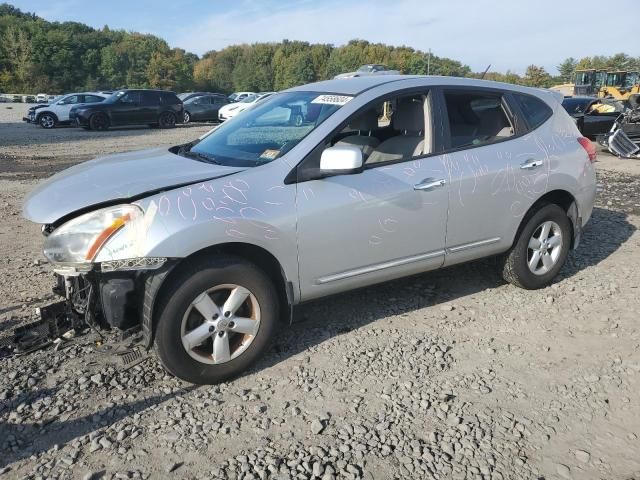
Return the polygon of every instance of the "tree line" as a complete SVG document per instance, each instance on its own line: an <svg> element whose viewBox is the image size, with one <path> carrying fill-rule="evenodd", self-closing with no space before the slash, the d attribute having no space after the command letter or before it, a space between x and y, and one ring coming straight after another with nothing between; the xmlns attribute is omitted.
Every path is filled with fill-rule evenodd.
<svg viewBox="0 0 640 480"><path fill-rule="evenodd" d="M342 46L285 40L277 43L259 43L229 46L218 51L209 51L201 57L179 48L170 48L166 41L153 35L107 28L97 29L75 22L50 22L5 3L0 5L0 92L36 92L59 93L73 91L110 89L123 87L160 88L177 91L202 90L228 92L241 90L262 91L279 90L304 83L331 78L337 74L354 70L366 63L381 63L407 74L424 74L475 77L482 76L461 62L404 46L397 47L363 40L353 40ZM533 86L547 87L568 80L575 68L599 68L602 64L609 68L631 69L640 67L640 60L621 53L610 57L596 56L578 60L570 58L558 66L559 76L552 76L541 67L530 65L523 77L509 71L505 73L489 72L483 78Z"/></svg>

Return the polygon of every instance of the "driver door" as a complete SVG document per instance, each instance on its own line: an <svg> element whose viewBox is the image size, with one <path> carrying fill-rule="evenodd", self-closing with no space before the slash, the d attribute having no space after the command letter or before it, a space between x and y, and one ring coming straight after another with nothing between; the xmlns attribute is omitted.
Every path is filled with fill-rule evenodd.
<svg viewBox="0 0 640 480"><path fill-rule="evenodd" d="M306 300L440 267L444 261L445 234L448 211L448 187L441 156L409 155L401 159L365 165L360 173L333 176L297 183L297 221L301 298ZM403 135L400 129L381 135ZM415 125L415 130L424 132L424 125ZM426 122L430 123L433 119L427 117ZM377 147L383 149L384 141ZM325 145L333 145L329 139ZM424 189L430 182L434 185Z"/></svg>

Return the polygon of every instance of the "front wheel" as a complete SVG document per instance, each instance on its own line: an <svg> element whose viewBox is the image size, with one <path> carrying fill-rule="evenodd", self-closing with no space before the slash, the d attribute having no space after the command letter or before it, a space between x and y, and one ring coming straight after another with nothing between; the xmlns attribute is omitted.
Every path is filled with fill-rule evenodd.
<svg viewBox="0 0 640 480"><path fill-rule="evenodd" d="M214 384L236 376L253 364L267 348L274 334L278 316L278 299L274 286L266 275L254 265L238 257L221 257L187 268L170 282L162 297L162 301L156 312L157 327L155 335L154 347L162 364L169 372L185 381L197 384Z"/></svg>
<svg viewBox="0 0 640 480"><path fill-rule="evenodd" d="M565 211L556 204L546 204L531 214L525 220L514 245L500 260L500 266L505 280L519 287L527 289L536 289L543 288L549 285L565 263L570 246L572 234L570 221Z"/></svg>
<svg viewBox="0 0 640 480"><path fill-rule="evenodd" d="M56 120L55 116L49 113L44 113L40 115L39 120L39 125L43 128L47 129L51 129L55 127L56 125Z"/></svg>
<svg viewBox="0 0 640 480"><path fill-rule="evenodd" d="M89 122L89 126L91 130L97 130L99 131L108 129L110 125L109 119L106 114L102 113L95 113L90 117Z"/></svg>
<svg viewBox="0 0 640 480"><path fill-rule="evenodd" d="M190 114L188 111L185 111L184 114L183 123L186 124L190 123L191 119Z"/></svg>

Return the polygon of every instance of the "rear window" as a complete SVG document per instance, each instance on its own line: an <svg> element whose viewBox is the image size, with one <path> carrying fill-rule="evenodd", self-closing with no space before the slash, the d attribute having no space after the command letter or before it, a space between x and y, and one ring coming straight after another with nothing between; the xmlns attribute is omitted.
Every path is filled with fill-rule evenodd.
<svg viewBox="0 0 640 480"><path fill-rule="evenodd" d="M531 130L534 130L544 123L552 114L551 108L543 101L533 96L520 94L513 94L514 97Z"/></svg>

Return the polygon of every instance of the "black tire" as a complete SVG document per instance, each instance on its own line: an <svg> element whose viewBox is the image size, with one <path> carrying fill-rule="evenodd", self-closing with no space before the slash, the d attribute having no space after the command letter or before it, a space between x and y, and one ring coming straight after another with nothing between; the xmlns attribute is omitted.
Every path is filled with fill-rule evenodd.
<svg viewBox="0 0 640 480"><path fill-rule="evenodd" d="M46 129L50 129L54 128L57 124L57 118L53 113L45 112L38 116L38 123L41 127Z"/></svg>
<svg viewBox="0 0 640 480"><path fill-rule="evenodd" d="M542 204L537 209L528 213L521 225L514 244L510 250L500 257L498 265L504 279L508 282L518 287L530 290L543 288L549 285L562 268L566 260L572 239L572 231L571 222L563 208L555 204ZM559 228L562 243L559 248L557 258L551 267L545 273L537 274L532 271L528 264L534 251L529 249L529 243L532 237L545 222L553 222Z"/></svg>
<svg viewBox="0 0 640 480"><path fill-rule="evenodd" d="M191 119L190 113L188 111L184 111L184 116L183 123L186 124L190 123Z"/></svg>
<svg viewBox="0 0 640 480"><path fill-rule="evenodd" d="M176 118L174 114L170 112L164 112L160 114L158 123L160 127L164 129L173 128L176 126Z"/></svg>
<svg viewBox="0 0 640 480"><path fill-rule="evenodd" d="M100 112L92 115L89 119L89 126L91 130L96 130L103 131L108 129L110 125L109 117L105 114Z"/></svg>
<svg viewBox="0 0 640 480"><path fill-rule="evenodd" d="M162 296L156 309L154 317L156 324L154 348L162 364L170 373L183 380L197 384L215 384L237 376L255 362L268 347L274 335L279 314L278 297L274 286L266 274L254 265L238 257L223 256L183 266L182 270L173 277L162 291ZM182 344L182 326L183 318L193 302L200 294L218 286L228 284L240 285L250 291L259 304L260 320L259 329L246 349L236 357L223 364L208 364L193 358Z"/></svg>

